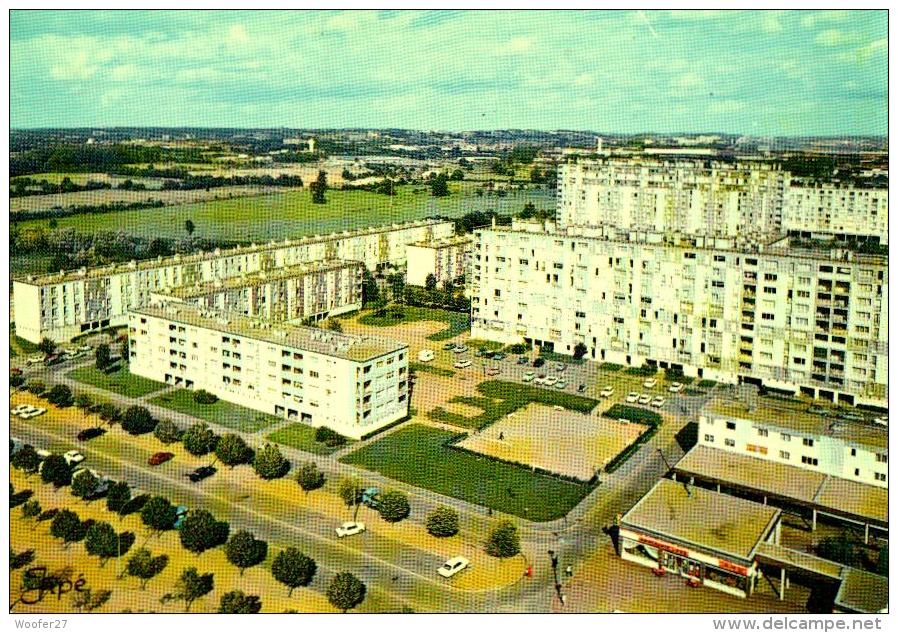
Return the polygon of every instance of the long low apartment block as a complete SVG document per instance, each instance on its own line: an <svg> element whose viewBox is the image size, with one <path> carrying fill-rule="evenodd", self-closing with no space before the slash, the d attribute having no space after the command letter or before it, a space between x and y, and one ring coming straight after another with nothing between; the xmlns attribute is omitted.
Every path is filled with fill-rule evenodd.
<svg viewBox="0 0 898 633"><path fill-rule="evenodd" d="M397 421L408 414L408 345L378 337L348 335L311 327L272 324L238 315L201 311L192 306L149 306L129 313L130 372L150 379L190 389L204 389L226 401L287 419L294 419L312 426L327 426L348 437L357 438Z"/></svg>

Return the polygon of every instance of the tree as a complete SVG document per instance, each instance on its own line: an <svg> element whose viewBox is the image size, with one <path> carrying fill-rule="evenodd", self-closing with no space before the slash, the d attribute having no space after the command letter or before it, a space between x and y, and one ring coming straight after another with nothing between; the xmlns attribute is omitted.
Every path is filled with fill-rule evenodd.
<svg viewBox="0 0 898 633"><path fill-rule="evenodd" d="M85 393L80 393L75 396L74 401L75 406L85 411L89 410L93 406L93 402L89 394Z"/></svg>
<svg viewBox="0 0 898 633"><path fill-rule="evenodd" d="M85 468L76 472L72 477L71 482L71 494L84 500L89 500L97 494L100 486L100 481L91 471Z"/></svg>
<svg viewBox="0 0 898 633"><path fill-rule="evenodd" d="M387 281L391 288L392 299L400 303L404 300L405 280L405 276L401 273L393 273L387 277Z"/></svg>
<svg viewBox="0 0 898 633"><path fill-rule="evenodd" d="M585 344L579 341L575 346L573 355L574 359L578 360L583 358L587 353L588 350Z"/></svg>
<svg viewBox="0 0 898 633"><path fill-rule="evenodd" d="M10 546L10 570L18 570L34 561L35 555L35 550L33 549L26 550L17 553Z"/></svg>
<svg viewBox="0 0 898 633"><path fill-rule="evenodd" d="M102 521L93 524L87 530L85 536L85 547L88 554L99 557L101 560L100 566L103 567L108 559L117 556L120 550L120 544L119 537L112 525L107 522Z"/></svg>
<svg viewBox="0 0 898 633"><path fill-rule="evenodd" d="M60 407L69 407L73 402L73 395L71 389L65 385L54 385L49 391L46 396L46 398L50 403Z"/></svg>
<svg viewBox="0 0 898 633"><path fill-rule="evenodd" d="M161 573L167 567L169 559L167 555L163 554L154 558L151 552L145 548L140 548L129 558L126 567L126 573L130 576L140 578L141 590L144 590L149 580Z"/></svg>
<svg viewBox="0 0 898 633"><path fill-rule="evenodd" d="M409 516L410 508L408 497L398 490L389 490L380 495L377 509L380 513L383 519L389 522L398 522Z"/></svg>
<svg viewBox="0 0 898 633"><path fill-rule="evenodd" d="M111 403L102 403L99 408L98 412L100 419L110 425L122 419L122 413L120 409Z"/></svg>
<svg viewBox="0 0 898 633"><path fill-rule="evenodd" d="M240 575L243 575L245 569L260 564L267 558L268 546L266 542L262 540L255 539L251 532L245 531L237 531L230 539L227 543L225 550L227 560L240 569Z"/></svg>
<svg viewBox="0 0 898 633"><path fill-rule="evenodd" d="M126 410L123 415L121 425L122 429L132 435L138 435L152 432L155 428L157 422L146 408L138 405L133 405Z"/></svg>
<svg viewBox="0 0 898 633"><path fill-rule="evenodd" d="M284 476L290 470L290 463L283 455L277 446L270 444L266 444L263 448L256 452L254 457L253 466L258 476L264 479L269 480Z"/></svg>
<svg viewBox="0 0 898 633"><path fill-rule="evenodd" d="M325 481L324 473L320 471L314 462L309 461L303 464L297 469L296 480L303 491L307 493L311 491L322 487Z"/></svg>
<svg viewBox="0 0 898 633"><path fill-rule="evenodd" d="M464 180L464 172L459 169L455 169L449 177L449 180L454 181L459 181Z"/></svg>
<svg viewBox="0 0 898 633"><path fill-rule="evenodd" d="M114 482L110 484L107 492L106 499L107 509L112 512L121 513L122 510L131 499L131 492L129 483L122 481L120 482Z"/></svg>
<svg viewBox="0 0 898 633"><path fill-rule="evenodd" d="M35 518L41 514L42 510L40 502L35 499L33 499L26 502L22 505L22 514L24 518Z"/></svg>
<svg viewBox="0 0 898 633"><path fill-rule="evenodd" d="M243 614L259 613L262 605L259 596L253 595L248 595L239 590L235 590L224 594L221 598L218 613Z"/></svg>
<svg viewBox="0 0 898 633"><path fill-rule="evenodd" d="M348 572L341 572L334 577L326 592L328 599L333 606L343 610L344 613L358 605L364 600L366 592L366 588L364 584L352 574Z"/></svg>
<svg viewBox="0 0 898 633"><path fill-rule="evenodd" d="M40 468L41 477L44 482L53 484L57 489L70 483L72 475L72 469L66 461L64 457L60 455L51 455L43 460L43 464Z"/></svg>
<svg viewBox="0 0 898 633"><path fill-rule="evenodd" d="M177 519L177 509L168 500L160 496L156 496L147 501L141 510L141 518L143 523L152 530L159 532L172 529Z"/></svg>
<svg viewBox="0 0 898 633"><path fill-rule="evenodd" d="M425 280L425 290L432 291L436 289L437 285L436 276L432 273L428 273Z"/></svg>
<svg viewBox="0 0 898 633"><path fill-rule="evenodd" d="M220 437L214 449L215 454L222 463L232 468L236 465L249 462L253 457L253 451L246 443L241 436L231 433L227 433Z"/></svg>
<svg viewBox="0 0 898 633"><path fill-rule="evenodd" d="M338 319L334 318L330 318L327 322L327 329L336 332L341 333L343 332L343 328L341 323Z"/></svg>
<svg viewBox="0 0 898 633"><path fill-rule="evenodd" d="M450 195L447 178L445 174L439 174L430 181L431 193L432 197L444 197Z"/></svg>
<svg viewBox="0 0 898 633"><path fill-rule="evenodd" d="M120 357L123 362L129 362L130 353L130 342L128 338L125 338L121 343L119 351L120 353Z"/></svg>
<svg viewBox="0 0 898 633"><path fill-rule="evenodd" d="M292 592L296 587L309 585L317 569L316 562L292 546L277 554L272 563L271 572L275 579L289 588L288 595L292 597Z"/></svg>
<svg viewBox="0 0 898 633"><path fill-rule="evenodd" d="M168 419L162 419L156 426L153 432L155 437L161 442L166 445L180 441L182 436L183 432L174 422Z"/></svg>
<svg viewBox="0 0 898 633"><path fill-rule="evenodd" d="M183 433L181 441L185 449L193 455L198 456L206 455L214 449L218 438L206 423L197 423L192 425Z"/></svg>
<svg viewBox="0 0 898 633"><path fill-rule="evenodd" d="M11 465L15 468L29 475L37 472L40 465L41 459L32 445L25 445L16 453L11 458Z"/></svg>
<svg viewBox="0 0 898 633"><path fill-rule="evenodd" d="M66 550L70 543L82 540L85 536L86 528L76 513L67 509L63 509L58 512L51 523L50 532L52 536L63 539Z"/></svg>
<svg viewBox="0 0 898 633"><path fill-rule="evenodd" d="M47 389L46 385L43 381L37 380L31 380L27 385L26 389L31 393L39 396L44 393Z"/></svg>
<svg viewBox="0 0 898 633"><path fill-rule="evenodd" d="M10 374L10 386L13 388L18 388L25 384L25 379L23 375L15 374Z"/></svg>
<svg viewBox="0 0 898 633"><path fill-rule="evenodd" d="M325 193L327 189L326 173L322 170L320 170L316 181L312 182L309 186L312 193L312 202L316 204L325 204L326 202Z"/></svg>
<svg viewBox="0 0 898 633"><path fill-rule="evenodd" d="M46 355L51 355L55 352L56 348L55 342L45 336L40 342L37 347L38 350Z"/></svg>
<svg viewBox="0 0 898 633"><path fill-rule="evenodd" d="M427 530L431 535L439 537L448 537L453 536L459 532L459 515L454 509L444 506L439 506L427 516L426 525Z"/></svg>
<svg viewBox="0 0 898 633"><path fill-rule="evenodd" d="M111 363L111 355L110 346L105 343L101 343L95 350L95 365L98 370L103 371L109 367Z"/></svg>
<svg viewBox="0 0 898 633"><path fill-rule="evenodd" d="M193 553L200 554L208 549L224 544L227 540L229 529L228 522L218 522L211 513L201 508L188 513L178 530L182 546Z"/></svg>
<svg viewBox="0 0 898 633"><path fill-rule="evenodd" d="M214 587L214 578L213 573L199 574L196 567L191 567L184 570L179 579L175 587L175 591L171 598L184 600L185 606L185 611L189 612L192 604L197 599L210 593Z"/></svg>
<svg viewBox="0 0 898 633"><path fill-rule="evenodd" d="M192 236L195 230L195 223L190 219L186 219L184 225L185 231L187 232L188 236Z"/></svg>
<svg viewBox="0 0 898 633"><path fill-rule="evenodd" d="M486 548L486 552L491 556L502 558L508 558L517 555L520 551L520 542L517 527L509 521L500 521L490 534L487 541Z"/></svg>
<svg viewBox="0 0 898 633"><path fill-rule="evenodd" d="M107 602L111 596L112 591L107 589L97 590L86 588L80 591L74 592L71 599L73 605L79 613L84 612L92 612Z"/></svg>
<svg viewBox="0 0 898 633"><path fill-rule="evenodd" d="M347 506L355 505L361 501L361 481L353 477L345 477L338 483L338 494Z"/></svg>

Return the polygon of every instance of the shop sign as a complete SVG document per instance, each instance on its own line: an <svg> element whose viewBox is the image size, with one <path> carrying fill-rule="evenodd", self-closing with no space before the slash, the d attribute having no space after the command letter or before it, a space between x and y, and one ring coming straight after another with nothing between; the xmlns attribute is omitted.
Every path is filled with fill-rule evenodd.
<svg viewBox="0 0 898 633"><path fill-rule="evenodd" d="M688 558L690 555L688 550L672 545L641 535L638 538L639 542Z"/></svg>
<svg viewBox="0 0 898 633"><path fill-rule="evenodd" d="M747 576L748 574L748 569L743 566L735 564L725 560L719 560L718 565L721 569L735 573L740 575Z"/></svg>

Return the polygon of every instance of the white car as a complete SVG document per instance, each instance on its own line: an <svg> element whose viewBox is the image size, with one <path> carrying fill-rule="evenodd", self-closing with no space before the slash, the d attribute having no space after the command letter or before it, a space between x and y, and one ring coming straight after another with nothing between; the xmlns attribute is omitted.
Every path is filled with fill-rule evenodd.
<svg viewBox="0 0 898 633"><path fill-rule="evenodd" d="M628 403L635 403L637 402L639 398L639 394L636 392L631 392L626 396L625 401Z"/></svg>
<svg viewBox="0 0 898 633"><path fill-rule="evenodd" d="M682 391L684 386L683 384L678 382L674 382L669 386L668 391L674 393L678 393Z"/></svg>
<svg viewBox="0 0 898 633"><path fill-rule="evenodd" d="M662 407L665 403L666 402L665 398L664 398L660 396L656 396L651 402L651 405L658 408Z"/></svg>
<svg viewBox="0 0 898 633"><path fill-rule="evenodd" d="M522 380L524 382L529 382L534 381L535 377L535 372L532 371L528 371L523 375Z"/></svg>
<svg viewBox="0 0 898 633"><path fill-rule="evenodd" d="M19 415L22 413L35 409L32 405L26 404L21 404L11 409L11 413L15 415Z"/></svg>
<svg viewBox="0 0 898 633"><path fill-rule="evenodd" d="M72 465L81 463L86 458L78 451L74 450L70 450L63 454L63 456L67 464Z"/></svg>
<svg viewBox="0 0 898 633"><path fill-rule="evenodd" d="M605 386L598 394L602 397L609 397L613 395L614 391L613 387L609 386Z"/></svg>
<svg viewBox="0 0 898 633"><path fill-rule="evenodd" d="M35 451L38 456L41 460L43 460L47 458L51 455L51 452L44 449L35 449Z"/></svg>
<svg viewBox="0 0 898 633"><path fill-rule="evenodd" d="M653 378L652 378L645 380L643 383L644 388L650 389L655 387L657 384L657 380Z"/></svg>
<svg viewBox="0 0 898 633"><path fill-rule="evenodd" d="M556 363L555 366L555 370L559 372L561 372L565 371L566 367L567 366L563 363Z"/></svg>
<svg viewBox="0 0 898 633"><path fill-rule="evenodd" d="M470 367L472 365L472 361L470 360L461 360L454 363L454 367L458 369L462 369Z"/></svg>
<svg viewBox="0 0 898 633"><path fill-rule="evenodd" d="M544 385L545 383L546 377L542 376L533 379L533 384L536 385Z"/></svg>
<svg viewBox="0 0 898 633"><path fill-rule="evenodd" d="M84 353L89 352L93 349L92 346L88 345L82 345L77 348L78 351Z"/></svg>
<svg viewBox="0 0 898 633"><path fill-rule="evenodd" d="M560 379L554 376L547 376L544 380L544 384L547 386L554 386L559 380Z"/></svg>
<svg viewBox="0 0 898 633"><path fill-rule="evenodd" d="M429 362L434 360L434 351L425 349L420 351L418 355L418 360L421 362Z"/></svg>
<svg viewBox="0 0 898 633"><path fill-rule="evenodd" d="M463 345L457 345L453 350L454 353L458 354L462 353L467 352L469 348L467 346Z"/></svg>
<svg viewBox="0 0 898 633"><path fill-rule="evenodd" d="M561 390L566 389L568 383L564 380L559 380L554 386L556 387L554 388Z"/></svg>
<svg viewBox="0 0 898 633"><path fill-rule="evenodd" d="M366 530L366 525L362 522L347 522L335 529L337 536L341 538L358 534Z"/></svg>
<svg viewBox="0 0 898 633"><path fill-rule="evenodd" d="M652 399L653 398L649 395L647 394L643 394L639 396L638 400L638 404L645 405L649 405Z"/></svg>
<svg viewBox="0 0 898 633"><path fill-rule="evenodd" d="M18 414L20 418L25 419L33 418L46 413L46 409L42 407L31 407L31 409L27 411Z"/></svg>
<svg viewBox="0 0 898 633"><path fill-rule="evenodd" d="M26 362L29 364L38 364L43 362L45 358L43 354L37 354L27 357Z"/></svg>
<svg viewBox="0 0 898 633"><path fill-rule="evenodd" d="M457 573L465 569L469 566L470 562L469 560L461 556L457 556L446 561L437 571L437 573L446 578L450 578Z"/></svg>

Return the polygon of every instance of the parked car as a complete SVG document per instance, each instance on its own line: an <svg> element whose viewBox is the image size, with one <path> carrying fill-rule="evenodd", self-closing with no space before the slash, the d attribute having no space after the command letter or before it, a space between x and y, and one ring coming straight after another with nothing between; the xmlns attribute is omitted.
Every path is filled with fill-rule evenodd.
<svg viewBox="0 0 898 633"><path fill-rule="evenodd" d="M535 377L535 373L532 371L528 371L526 372L525 372L522 378L523 383L524 382L529 382L533 381Z"/></svg>
<svg viewBox="0 0 898 633"><path fill-rule="evenodd" d="M639 394L636 392L629 392L627 396L625 397L625 401L628 403L635 403L637 402L639 398Z"/></svg>
<svg viewBox="0 0 898 633"><path fill-rule="evenodd" d="M492 359L499 361L503 360L506 356L504 353L500 352L494 352L492 355Z"/></svg>
<svg viewBox="0 0 898 633"><path fill-rule="evenodd" d="M638 404L645 405L649 405L652 399L651 395L646 394L641 394L638 399Z"/></svg>
<svg viewBox="0 0 898 633"><path fill-rule="evenodd" d="M28 419L39 416L47 412L46 408L41 407L32 407L28 410L18 414L20 418L24 419Z"/></svg>
<svg viewBox="0 0 898 633"><path fill-rule="evenodd" d="M418 360L421 362L431 362L434 358L434 351L425 349L420 351L418 355Z"/></svg>
<svg viewBox="0 0 898 633"><path fill-rule="evenodd" d="M176 511L176 520L173 526L176 529L180 529L189 511L187 507L183 506L177 506Z"/></svg>
<svg viewBox="0 0 898 633"><path fill-rule="evenodd" d="M27 357L26 362L29 364L36 364L44 362L45 358L44 354L35 354Z"/></svg>
<svg viewBox="0 0 898 633"><path fill-rule="evenodd" d="M83 454L76 450L70 450L63 454L63 456L67 464L72 465L78 464L84 461L85 458Z"/></svg>
<svg viewBox="0 0 898 633"><path fill-rule="evenodd" d="M485 357L489 353L488 351L481 348L479 348L475 351L474 356L479 358L481 357Z"/></svg>
<svg viewBox="0 0 898 633"><path fill-rule="evenodd" d="M529 364L529 361L527 357L522 355L517 358L516 363L519 365L525 365Z"/></svg>
<svg viewBox="0 0 898 633"><path fill-rule="evenodd" d="M643 387L649 389L654 388L657 384L657 379L653 378L648 378L650 379L646 379L643 383Z"/></svg>
<svg viewBox="0 0 898 633"><path fill-rule="evenodd" d="M75 469L72 474L73 481L81 472L89 472L97 481L97 487L90 498L95 498L107 492L110 485L110 478L97 472L97 471L83 467Z"/></svg>
<svg viewBox="0 0 898 633"><path fill-rule="evenodd" d="M660 396L657 396L652 400L651 405L655 407L662 407L665 403L666 402L665 398L664 398Z"/></svg>
<svg viewBox="0 0 898 633"><path fill-rule="evenodd" d="M88 345L82 345L77 348L77 352L86 353L92 351L92 346Z"/></svg>
<svg viewBox="0 0 898 633"><path fill-rule="evenodd" d="M15 415L19 415L22 413L35 409L32 405L26 404L20 404L15 407L11 409L11 413Z"/></svg>
<svg viewBox="0 0 898 633"><path fill-rule="evenodd" d="M559 380L560 379L554 376L547 376L544 381L544 384L548 386L554 386Z"/></svg>
<svg viewBox="0 0 898 633"><path fill-rule="evenodd" d="M566 367L567 366L563 363L559 363L561 362L555 364L555 370L559 372L561 372L565 371Z"/></svg>
<svg viewBox="0 0 898 633"><path fill-rule="evenodd" d="M532 364L533 367L538 368L542 367L545 363L545 360L541 358L535 358Z"/></svg>
<svg viewBox="0 0 898 633"><path fill-rule="evenodd" d="M148 463L149 465L154 466L160 465L174 458L174 454L170 452L156 452L149 458Z"/></svg>
<svg viewBox="0 0 898 633"><path fill-rule="evenodd" d="M85 429L81 430L77 435L77 439L80 441L88 441L95 438L100 436L106 433L106 430L98 427L92 427Z"/></svg>
<svg viewBox="0 0 898 633"><path fill-rule="evenodd" d="M336 535L341 538L358 534L366 530L366 525L362 522L347 522L336 528Z"/></svg>
<svg viewBox="0 0 898 633"><path fill-rule="evenodd" d="M677 382L673 382L668 388L669 392L676 393L678 393L682 391L684 386L682 383Z"/></svg>
<svg viewBox="0 0 898 633"><path fill-rule="evenodd" d="M583 384L580 384L577 389L578 393L582 393L586 391L587 385Z"/></svg>
<svg viewBox="0 0 898 633"><path fill-rule="evenodd" d="M540 375L532 380L533 384L536 385L544 385L545 383L545 379L546 379L544 375Z"/></svg>
<svg viewBox="0 0 898 633"><path fill-rule="evenodd" d="M493 366L489 368L486 370L487 375L493 376L501 374L500 373L500 368L497 366Z"/></svg>
<svg viewBox="0 0 898 633"><path fill-rule="evenodd" d="M65 360L61 354L52 354L47 356L44 362L46 366L51 366L59 363Z"/></svg>
<svg viewBox="0 0 898 633"><path fill-rule="evenodd" d="M443 350L448 351L452 351L455 347L455 343L451 342L447 342L443 347Z"/></svg>
<svg viewBox="0 0 898 633"><path fill-rule="evenodd" d="M469 367L473 364L471 360L465 359L466 360L461 360L457 361L454 363L454 367L458 369L464 369Z"/></svg>
<svg viewBox="0 0 898 633"><path fill-rule="evenodd" d="M566 389L567 385L566 381L562 379L563 380L558 380L554 386L557 389L561 390Z"/></svg>
<svg viewBox="0 0 898 633"><path fill-rule="evenodd" d="M609 386L605 386L598 394L602 397L609 397L613 395L614 391L613 387Z"/></svg>
<svg viewBox="0 0 898 633"><path fill-rule="evenodd" d="M187 475L191 482L196 483L201 481L213 475L218 469L208 465L199 467Z"/></svg>
<svg viewBox="0 0 898 633"><path fill-rule="evenodd" d="M469 348L467 346L463 345L456 345L453 350L454 353L458 354L462 353L467 352Z"/></svg>
<svg viewBox="0 0 898 633"><path fill-rule="evenodd" d="M461 556L457 556L446 561L436 572L445 578L449 578L468 567L471 562L466 558Z"/></svg>

